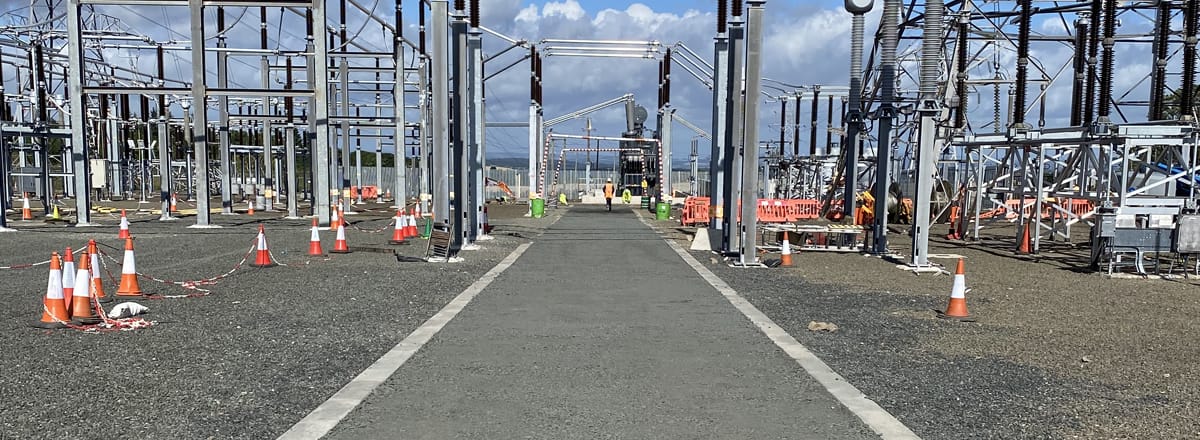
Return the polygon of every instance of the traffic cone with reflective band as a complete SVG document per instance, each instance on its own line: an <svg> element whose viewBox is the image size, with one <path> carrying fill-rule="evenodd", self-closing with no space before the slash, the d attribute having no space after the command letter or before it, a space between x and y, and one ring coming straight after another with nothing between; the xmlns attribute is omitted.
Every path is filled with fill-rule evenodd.
<svg viewBox="0 0 1200 440"><path fill-rule="evenodd" d="M100 323L100 318L96 315L94 304L94 296L90 284L91 273L90 268L90 258L81 258L80 266L76 274L76 278L75 282L78 287L75 290L72 297L71 316L71 322L82 325Z"/></svg>
<svg viewBox="0 0 1200 440"><path fill-rule="evenodd" d="M787 267L792 266L792 255L789 237L787 231L783 231L783 238L781 244L781 265Z"/></svg>
<svg viewBox="0 0 1200 440"><path fill-rule="evenodd" d="M121 218L119 228L120 229L118 237L120 239L127 239L132 237L129 230L129 222L127 218L125 209L121 209Z"/></svg>
<svg viewBox="0 0 1200 440"><path fill-rule="evenodd" d="M961 321L974 321L973 317L969 313L967 307L965 298L966 288L965 279L964 260L960 257L954 276L953 283L949 303L945 311L938 312L938 318L951 319Z"/></svg>
<svg viewBox="0 0 1200 440"><path fill-rule="evenodd" d="M483 234L490 234L492 229L489 223L488 214L488 207L483 205L483 218L482 222L483 226Z"/></svg>
<svg viewBox="0 0 1200 440"><path fill-rule="evenodd" d="M392 200L392 193L390 188L388 189L387 189L383 198L383 200Z"/></svg>
<svg viewBox="0 0 1200 440"><path fill-rule="evenodd" d="M405 231L406 236L411 237L417 237L420 235L418 231L417 224L417 218L416 209L411 210L408 216L408 220Z"/></svg>
<svg viewBox="0 0 1200 440"><path fill-rule="evenodd" d="M122 267L122 272L120 284L115 296L124 297L133 297L142 296L143 292L138 283L132 238L127 238L125 244L125 249Z"/></svg>
<svg viewBox="0 0 1200 440"><path fill-rule="evenodd" d="M1024 254L1028 254L1032 253L1032 249L1029 225L1028 221L1023 226L1019 241L1018 249L1018 253Z"/></svg>
<svg viewBox="0 0 1200 440"><path fill-rule="evenodd" d="M312 221L310 244L308 255L313 256L322 256L324 255L319 234L318 224L318 220L314 217Z"/></svg>
<svg viewBox="0 0 1200 440"><path fill-rule="evenodd" d="M256 267L270 267L275 265L271 260L270 255L265 236L264 226L260 224L257 239L257 252L255 261L251 264Z"/></svg>
<svg viewBox="0 0 1200 440"><path fill-rule="evenodd" d="M178 211L177 202L177 198L176 194L172 193L171 196L170 200L169 209L171 213L177 213Z"/></svg>
<svg viewBox="0 0 1200 440"><path fill-rule="evenodd" d="M341 223L340 214L339 216L340 207L335 206L331 214L331 220L330 229L336 230L340 227Z"/></svg>
<svg viewBox="0 0 1200 440"><path fill-rule="evenodd" d="M33 220L32 212L29 204L29 200L27 194L24 194L23 197L22 216L21 220Z"/></svg>
<svg viewBox="0 0 1200 440"><path fill-rule="evenodd" d="M247 206L248 205L247 215L252 216L254 215L255 211L254 205L254 201L252 200L248 200Z"/></svg>
<svg viewBox="0 0 1200 440"><path fill-rule="evenodd" d="M69 316L71 310L73 293L76 286L76 268L73 257L72 248L66 247L61 264L63 281L62 279L62 285L64 300L64 307Z"/></svg>
<svg viewBox="0 0 1200 440"><path fill-rule="evenodd" d="M64 303L62 285L62 275L59 256L56 251L51 257L48 281L43 303L43 314L40 320L33 323L34 327L51 329L52 328L63 328L69 317L65 308Z"/></svg>
<svg viewBox="0 0 1200 440"><path fill-rule="evenodd" d="M345 229L346 229L344 225L339 225L338 229L337 227L336 239L334 247L330 252L333 253L337 253L341 254L350 253L346 240L345 233Z"/></svg>
<svg viewBox="0 0 1200 440"><path fill-rule="evenodd" d="M100 303L107 303L112 301L111 297L106 295L103 289L103 283L101 273L102 269L97 247L95 240L89 240L88 249L88 257L91 268L91 285L92 293Z"/></svg>
<svg viewBox="0 0 1200 440"><path fill-rule="evenodd" d="M389 243L398 245L401 244L406 244L405 238L407 238L408 220L406 216L404 215L402 210L398 210L394 218L394 226L393 235Z"/></svg>

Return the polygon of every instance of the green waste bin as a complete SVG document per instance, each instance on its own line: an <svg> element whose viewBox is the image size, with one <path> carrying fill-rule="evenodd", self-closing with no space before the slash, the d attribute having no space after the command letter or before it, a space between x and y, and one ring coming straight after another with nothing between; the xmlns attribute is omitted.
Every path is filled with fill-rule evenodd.
<svg viewBox="0 0 1200 440"><path fill-rule="evenodd" d="M541 218L544 216L545 206L545 200L540 198L531 199L531 214L533 218Z"/></svg>
<svg viewBox="0 0 1200 440"><path fill-rule="evenodd" d="M656 206L656 220L669 220L670 208L670 204L663 202L659 202Z"/></svg>

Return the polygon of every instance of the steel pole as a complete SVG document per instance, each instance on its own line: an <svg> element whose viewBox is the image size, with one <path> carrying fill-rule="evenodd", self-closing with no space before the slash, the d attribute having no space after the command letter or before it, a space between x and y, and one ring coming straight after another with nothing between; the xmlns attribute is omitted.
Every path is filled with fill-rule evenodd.
<svg viewBox="0 0 1200 440"><path fill-rule="evenodd" d="M758 116L761 86L763 28L764 0L749 0L748 7L746 48L745 133L742 157L742 205L741 209L742 221L740 251L740 261L742 265L758 264L756 248L757 240L757 186L759 181L758 144Z"/></svg>

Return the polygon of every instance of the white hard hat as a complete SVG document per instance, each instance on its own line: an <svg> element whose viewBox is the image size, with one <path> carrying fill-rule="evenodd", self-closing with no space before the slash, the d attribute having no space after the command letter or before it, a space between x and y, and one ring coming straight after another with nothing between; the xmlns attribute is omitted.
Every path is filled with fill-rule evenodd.
<svg viewBox="0 0 1200 440"><path fill-rule="evenodd" d="M612 182L612 179L610 178L607 179L608 182Z"/></svg>

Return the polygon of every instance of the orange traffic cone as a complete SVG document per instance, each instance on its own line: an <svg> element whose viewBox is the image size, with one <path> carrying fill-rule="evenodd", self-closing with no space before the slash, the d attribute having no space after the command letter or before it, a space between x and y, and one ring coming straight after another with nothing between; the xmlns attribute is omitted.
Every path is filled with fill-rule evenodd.
<svg viewBox="0 0 1200 440"><path fill-rule="evenodd" d="M322 256L324 255L319 234L318 224L318 220L314 217L312 221L310 244L308 255L313 256Z"/></svg>
<svg viewBox="0 0 1200 440"><path fill-rule="evenodd" d="M88 249L88 257L91 267L91 285L92 293L100 303L107 303L113 300L111 297L106 295L103 289L103 285L101 273L102 269L96 244L94 240L89 240Z"/></svg>
<svg viewBox="0 0 1200 440"><path fill-rule="evenodd" d="M129 223L127 218L125 209L121 209L121 218L119 227L120 229L118 237L120 239L127 239L131 237L129 229Z"/></svg>
<svg viewBox="0 0 1200 440"><path fill-rule="evenodd" d="M255 211L254 203L253 199L248 201L248 206L247 215L252 216L254 215Z"/></svg>
<svg viewBox="0 0 1200 440"><path fill-rule="evenodd" d="M177 198L176 194L172 193L171 196L170 200L169 209L171 213L176 213L178 212L177 203Z"/></svg>
<svg viewBox="0 0 1200 440"><path fill-rule="evenodd" d="M341 225L341 219L339 213L341 207L335 206L331 213L331 218L330 229L337 230Z"/></svg>
<svg viewBox="0 0 1200 440"><path fill-rule="evenodd" d="M72 306L72 296L76 285L75 281L76 273L76 268L73 257L72 248L66 247L61 264L63 281L62 284L64 299L64 307L69 316Z"/></svg>
<svg viewBox="0 0 1200 440"><path fill-rule="evenodd" d="M788 232L784 230L781 245L781 266L788 267L792 266L792 255L790 242Z"/></svg>
<svg viewBox="0 0 1200 440"><path fill-rule="evenodd" d="M345 229L346 229L344 225L339 225L338 229L337 227L336 239L334 247L330 252L333 253L337 253L341 254L350 253L346 240L345 233Z"/></svg>
<svg viewBox="0 0 1200 440"><path fill-rule="evenodd" d="M419 236L417 225L417 220L416 207L410 211L405 231L406 236L411 237L415 237Z"/></svg>
<svg viewBox="0 0 1200 440"><path fill-rule="evenodd" d="M489 234L493 230L489 223L488 208L487 206L483 206L483 222L482 220L483 227L483 234Z"/></svg>
<svg viewBox="0 0 1200 440"><path fill-rule="evenodd" d="M964 261L961 257L958 262L953 281L951 296L946 310L938 312L938 318L951 319L959 321L974 321L973 317L969 314L966 303L965 296L966 291L965 278Z"/></svg>
<svg viewBox="0 0 1200 440"><path fill-rule="evenodd" d="M133 242L133 238L127 238L125 242L125 249L122 267L122 272L120 284L115 296L124 297L133 297L142 296L143 292L140 288L137 277L135 260Z"/></svg>
<svg viewBox="0 0 1200 440"><path fill-rule="evenodd" d="M260 223L257 238L257 253L255 261L251 264L256 267L270 267L274 265L271 259L270 253L266 241L264 227Z"/></svg>
<svg viewBox="0 0 1200 440"><path fill-rule="evenodd" d="M392 193L390 188L388 189L387 189L384 196L384 200L392 200Z"/></svg>
<svg viewBox="0 0 1200 440"><path fill-rule="evenodd" d="M78 287L75 290L72 297L71 316L71 322L77 324L94 324L100 322L100 318L97 315L94 308L94 296L90 286L90 281L91 275L89 258L81 258L80 266L75 276L75 282Z"/></svg>
<svg viewBox="0 0 1200 440"><path fill-rule="evenodd" d="M63 293L62 288L62 277L59 256L56 252L51 255L50 266L47 288L43 303L43 315L40 320L33 323L34 327L50 329L55 328L61 328L65 327L69 317L64 307Z"/></svg>
<svg viewBox="0 0 1200 440"><path fill-rule="evenodd" d="M408 221L407 217L404 215L402 210L398 210L394 218L394 229L392 239L388 242L395 245L406 244L406 240L407 234L406 235Z"/></svg>
<svg viewBox="0 0 1200 440"><path fill-rule="evenodd" d="M1029 225L1028 221L1023 226L1019 241L1018 248L1018 253L1024 254L1028 254L1032 253L1032 249Z"/></svg>
<svg viewBox="0 0 1200 440"><path fill-rule="evenodd" d="M30 207L27 193L23 194L22 220L33 220L32 212Z"/></svg>

